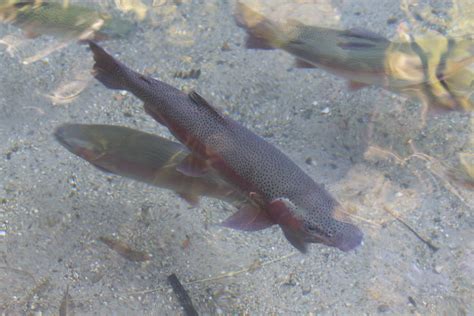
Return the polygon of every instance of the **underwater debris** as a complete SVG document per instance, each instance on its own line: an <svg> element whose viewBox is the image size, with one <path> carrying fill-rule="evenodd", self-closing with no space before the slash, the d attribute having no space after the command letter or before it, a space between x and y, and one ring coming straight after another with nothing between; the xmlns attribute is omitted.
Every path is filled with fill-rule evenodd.
<svg viewBox="0 0 474 316"><path fill-rule="evenodd" d="M74 305L72 301L72 298L69 293L69 285L67 285L66 290L65 292L59 308L59 315L62 316L68 316L73 315L73 311Z"/></svg>
<svg viewBox="0 0 474 316"><path fill-rule="evenodd" d="M190 316L197 316L198 314L195 308L194 307L191 299L181 283L177 277L176 274L172 273L174 274L169 275L167 279L171 286L185 312L185 315Z"/></svg>
<svg viewBox="0 0 474 316"><path fill-rule="evenodd" d="M185 79L197 79L199 78L201 74L201 70L199 69L192 69L188 71L178 71L174 73L174 77L176 78Z"/></svg>
<svg viewBox="0 0 474 316"><path fill-rule="evenodd" d="M121 256L130 261L134 261L139 262L147 261L151 259L151 255L145 252L141 251L134 250L130 245L122 241L103 236L98 239L105 244L111 249L118 253Z"/></svg>
<svg viewBox="0 0 474 316"><path fill-rule="evenodd" d="M424 243L434 252L438 251L440 248L433 245L430 241L423 237L415 230L408 224L402 219L401 219L399 215L389 207L388 206L384 206L384 210L390 214L399 222L415 235L416 237Z"/></svg>

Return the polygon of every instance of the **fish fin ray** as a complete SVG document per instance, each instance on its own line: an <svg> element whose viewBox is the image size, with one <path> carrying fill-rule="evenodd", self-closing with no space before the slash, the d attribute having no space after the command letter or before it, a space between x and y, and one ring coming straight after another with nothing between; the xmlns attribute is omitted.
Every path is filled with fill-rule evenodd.
<svg viewBox="0 0 474 316"><path fill-rule="evenodd" d="M117 174L113 172L102 166L100 166L96 164L92 163L93 166L97 169L105 173L110 174Z"/></svg>
<svg viewBox="0 0 474 316"><path fill-rule="evenodd" d="M306 69L313 68L318 68L318 67L304 60L298 58L296 59L295 60L295 67L298 68L302 68Z"/></svg>
<svg viewBox="0 0 474 316"><path fill-rule="evenodd" d="M273 49L277 46L281 45L284 40L282 38L282 32L281 27L268 19L258 12L238 0L236 8L236 12L234 15L236 22L238 26L244 28L248 35L245 44L246 48L255 49Z"/></svg>
<svg viewBox="0 0 474 316"><path fill-rule="evenodd" d="M191 100L197 105L207 109L207 110L220 120L225 121L226 121L225 117L221 114L219 110L218 110L213 106L199 94L195 91L191 91L188 95Z"/></svg>
<svg viewBox="0 0 474 316"><path fill-rule="evenodd" d="M235 213L229 217L221 223L222 226L239 230L248 231L255 231L262 230L271 226L275 224L268 215L264 209L258 207L251 204L245 204Z"/></svg>
<svg viewBox="0 0 474 316"><path fill-rule="evenodd" d="M296 248L301 252L303 253L307 253L307 244L302 237L301 234L294 230L285 226L281 225L281 227L286 238L290 243L292 245Z"/></svg>
<svg viewBox="0 0 474 316"><path fill-rule="evenodd" d="M176 168L176 170L183 174L187 176L194 177L200 177L206 174L209 170L209 165L208 161L204 160L193 155L190 154L180 162Z"/></svg>
<svg viewBox="0 0 474 316"><path fill-rule="evenodd" d="M118 90L126 90L124 73L122 70L127 69L126 67L116 60L101 47L92 41L89 41L89 46L93 53L94 57L95 63L93 67L93 76L108 88Z"/></svg>

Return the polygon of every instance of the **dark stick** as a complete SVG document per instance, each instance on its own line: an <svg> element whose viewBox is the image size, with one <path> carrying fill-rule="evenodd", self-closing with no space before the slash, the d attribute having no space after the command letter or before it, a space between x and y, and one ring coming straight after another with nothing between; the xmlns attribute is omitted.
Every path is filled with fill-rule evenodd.
<svg viewBox="0 0 474 316"><path fill-rule="evenodd" d="M389 213L391 215L400 223L410 231L420 240L424 243L434 252L438 251L440 248L435 246L428 240L424 238L419 234L408 224L398 216L399 215L390 209L390 208L386 206L382 208Z"/></svg>
<svg viewBox="0 0 474 316"><path fill-rule="evenodd" d="M198 314L194 307L190 298L188 294L180 282L175 274L174 273L168 276L168 281L171 285L173 289L173 290L177 297L185 312L185 315L190 316L198 316Z"/></svg>
<svg viewBox="0 0 474 316"><path fill-rule="evenodd" d="M397 221L398 221L414 234L415 236L423 242L434 252L438 251L439 249L439 247L434 246L430 241L424 238L420 235L410 226L405 222L399 218L397 217L396 216Z"/></svg>

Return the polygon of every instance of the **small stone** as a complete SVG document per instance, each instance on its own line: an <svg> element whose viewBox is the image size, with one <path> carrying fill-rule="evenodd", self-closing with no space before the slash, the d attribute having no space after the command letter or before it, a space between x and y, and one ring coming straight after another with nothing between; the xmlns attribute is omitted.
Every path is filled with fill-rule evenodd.
<svg viewBox="0 0 474 316"><path fill-rule="evenodd" d="M377 312L380 313L384 313L390 310L390 307L389 306L385 304L382 304L377 307Z"/></svg>
<svg viewBox="0 0 474 316"><path fill-rule="evenodd" d="M442 271L444 267L441 265L436 265L434 269L436 273L440 274Z"/></svg>
<svg viewBox="0 0 474 316"><path fill-rule="evenodd" d="M330 111L329 107L325 107L322 111L321 109L321 114L329 114L330 112Z"/></svg>

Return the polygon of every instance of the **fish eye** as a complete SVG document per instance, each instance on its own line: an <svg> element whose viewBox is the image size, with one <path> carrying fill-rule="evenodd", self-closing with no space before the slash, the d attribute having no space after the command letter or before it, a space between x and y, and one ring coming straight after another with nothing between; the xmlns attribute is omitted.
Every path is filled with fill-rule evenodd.
<svg viewBox="0 0 474 316"><path fill-rule="evenodd" d="M331 234L326 232L317 227L317 226L309 224L306 224L305 227L312 233L313 233L329 238L333 235Z"/></svg>

